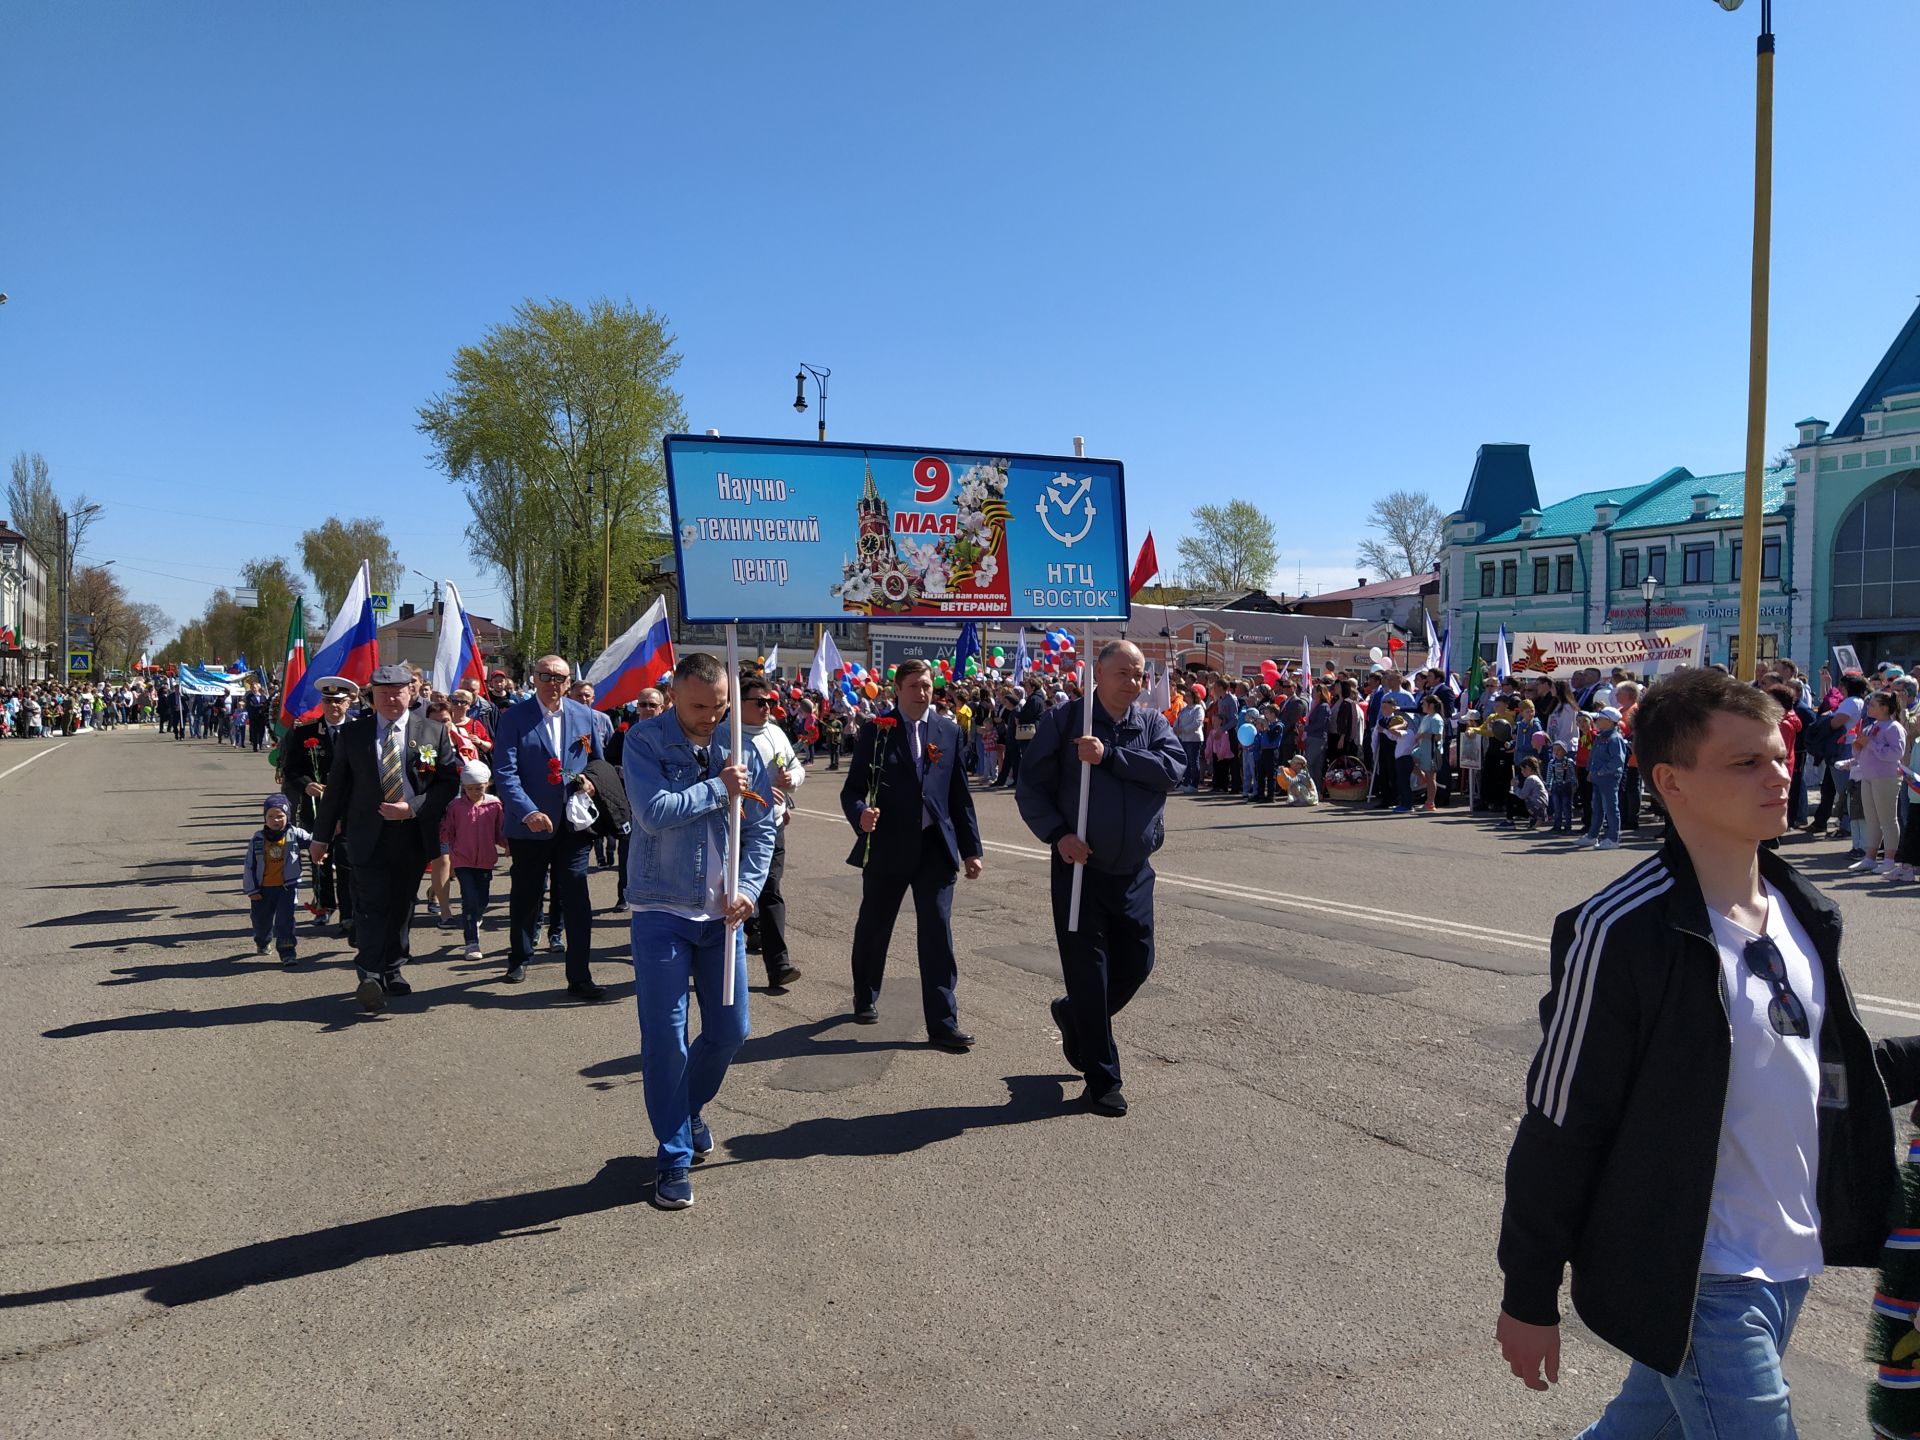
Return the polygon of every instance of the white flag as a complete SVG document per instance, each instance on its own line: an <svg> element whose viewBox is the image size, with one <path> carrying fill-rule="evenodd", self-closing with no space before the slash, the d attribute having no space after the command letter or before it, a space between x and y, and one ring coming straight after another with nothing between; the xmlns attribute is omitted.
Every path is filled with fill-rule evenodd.
<svg viewBox="0 0 1920 1440"><path fill-rule="evenodd" d="M1301 643L1301 675L1311 678L1312 673L1309 647L1307 638L1303 635Z"/></svg>
<svg viewBox="0 0 1920 1440"><path fill-rule="evenodd" d="M1422 605L1422 614L1425 625L1425 632L1427 653L1423 668L1431 669L1440 663L1441 646L1434 628L1432 617Z"/></svg>
<svg viewBox="0 0 1920 1440"><path fill-rule="evenodd" d="M1507 679L1512 671L1505 627L1503 622L1499 628L1496 655L1494 662L1495 675L1502 680Z"/></svg>
<svg viewBox="0 0 1920 1440"><path fill-rule="evenodd" d="M832 685L842 666L843 662L830 631L823 629L818 648L808 669L806 683L810 689L830 695Z"/></svg>
<svg viewBox="0 0 1920 1440"><path fill-rule="evenodd" d="M777 644L767 655L763 668L766 675L772 677L777 675L779 666L778 658L779 654L779 648Z"/></svg>

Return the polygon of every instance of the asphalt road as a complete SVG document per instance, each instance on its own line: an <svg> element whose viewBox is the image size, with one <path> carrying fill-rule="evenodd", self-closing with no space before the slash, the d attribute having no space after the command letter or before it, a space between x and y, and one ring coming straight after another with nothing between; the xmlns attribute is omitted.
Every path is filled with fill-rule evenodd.
<svg viewBox="0 0 1920 1440"><path fill-rule="evenodd" d="M962 1018L981 1043L963 1058L921 1044L907 919L877 1029L850 1026L847 955L858 886L830 772L815 774L789 837L788 895L801 981L786 995L753 994L753 1035L709 1115L720 1143L688 1213L654 1212L621 914L601 917L597 969L622 1003L588 1008L568 1001L555 959L516 989L499 985L500 930L477 966L416 930L415 996L363 1018L342 943L309 934L297 973L252 955L237 872L271 777L259 756L125 730L63 742L0 743L0 1097L7 1141L0 1155L0 1432L10 1436L333 1436L1534 1437L1577 1433L1619 1381L1621 1358L1573 1331L1559 1388L1539 1397L1506 1376L1492 1344L1501 1170L1535 1033L1550 918L1638 860L1652 837L1604 855L1462 819L1298 812L1179 797L1160 859L1158 970L1118 1025L1133 1112L1118 1122L1078 1112L1045 1004L1058 990L1041 852L1002 793L980 795L989 869L957 899ZM1803 1436L1859 1434L1868 1274L1820 1278L1789 1359ZM1915 893L1848 878L1831 886L1847 911L1850 969L1880 1031L1920 1030L1920 984L1908 961ZM1838 845L1792 847L1823 880L1840 868Z"/></svg>

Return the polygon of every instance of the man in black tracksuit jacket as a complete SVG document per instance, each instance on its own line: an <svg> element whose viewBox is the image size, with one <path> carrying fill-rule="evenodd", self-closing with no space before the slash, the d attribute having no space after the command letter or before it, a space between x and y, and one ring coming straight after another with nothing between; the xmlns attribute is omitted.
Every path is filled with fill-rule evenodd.
<svg viewBox="0 0 1920 1440"><path fill-rule="evenodd" d="M1144 662L1138 648L1122 640L1105 645L1094 668L1095 695L1089 732L1080 701L1054 707L1041 718L1020 769L1016 799L1023 821L1051 850L1051 903L1067 993L1051 1007L1067 1061L1086 1078L1085 1103L1099 1113L1118 1116L1127 1112L1110 1020L1131 1000L1153 968L1151 856L1164 839L1163 815L1166 796L1178 787L1185 773L1186 753L1162 713L1134 704L1142 690ZM1074 869L1084 862L1079 928L1067 930ZM1082 772L1090 772L1086 841L1076 833Z"/></svg>
<svg viewBox="0 0 1920 1440"><path fill-rule="evenodd" d="M1539 1007L1544 1039L1528 1073L1527 1107L1509 1157L1498 1259L1506 1278L1497 1337L1513 1372L1537 1390L1558 1377L1559 1282L1571 1265L1573 1306L1592 1331L1637 1362L1592 1436L1792 1435L1785 1385L1777 1371L1809 1275L1825 1265L1875 1265L1895 1212L1897 1178L1890 1104L1908 1104L1920 1091L1920 1037L1871 1042L1840 967L1839 909L1759 841L1785 829L1786 757L1772 700L1716 671L1688 671L1655 685L1635 716L1643 780L1658 785L1674 824L1664 848L1555 922L1549 991ZM1782 1188L1818 1225L1786 1240L1813 1255L1784 1286L1760 1264L1731 1275L1718 1250L1727 1217L1769 1213L1715 1191L1724 1155L1783 1125L1798 1125L1813 1149ZM1715 932L1785 935L1790 923L1812 944L1802 993L1755 962L1755 938L1740 970ZM1734 1081L1751 1087L1754 1066L1797 1066L1810 1078L1795 1113L1756 1117L1737 1103ZM1770 1365L1742 1369L1727 1329L1768 1337ZM1730 1327L1727 1298L1759 1296ZM1778 1251L1765 1222L1757 1226L1759 1249ZM1806 1023L1816 993L1821 995L1817 1035Z"/></svg>

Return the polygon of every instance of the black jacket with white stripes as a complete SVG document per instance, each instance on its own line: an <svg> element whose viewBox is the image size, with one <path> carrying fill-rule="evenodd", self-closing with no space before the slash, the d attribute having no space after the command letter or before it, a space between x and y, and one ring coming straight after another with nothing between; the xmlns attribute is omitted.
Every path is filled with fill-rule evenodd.
<svg viewBox="0 0 1920 1440"><path fill-rule="evenodd" d="M1509 1156L1499 1251L1506 1314L1529 1324L1555 1324L1561 1274L1571 1264L1573 1306L1594 1334L1667 1376L1677 1373L1686 1355L1710 1208L1731 1056L1731 1033L1716 941L1689 855L1671 830L1662 851L1555 921L1548 992L1540 1005L1543 1041L1529 1071L1526 1109ZM1920 1037L1871 1042L1839 966L1841 918L1837 907L1772 851L1760 852L1761 876L1779 890L1818 951L1827 993L1819 1044L1823 1077L1816 1193L1828 1265L1876 1265L1895 1212L1898 1182L1890 1104L1907 1104L1920 1095Z"/></svg>

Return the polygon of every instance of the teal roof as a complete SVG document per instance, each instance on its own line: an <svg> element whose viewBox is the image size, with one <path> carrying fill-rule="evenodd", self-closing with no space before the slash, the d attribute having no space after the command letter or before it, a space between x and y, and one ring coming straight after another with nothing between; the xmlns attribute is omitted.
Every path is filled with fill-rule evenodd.
<svg viewBox="0 0 1920 1440"><path fill-rule="evenodd" d="M1583 536L1594 528L1596 505L1608 504L1618 508L1612 531L1666 527L1699 521L1723 521L1743 516L1745 471L1699 477L1679 466L1654 481L1585 492L1546 507L1529 541ZM1784 484L1793 473L1790 465L1763 474L1763 514L1776 513L1784 502ZM1720 504L1703 516L1693 515L1693 494L1709 491L1720 496ZM1483 538L1478 544L1511 542L1522 538L1517 525Z"/></svg>

